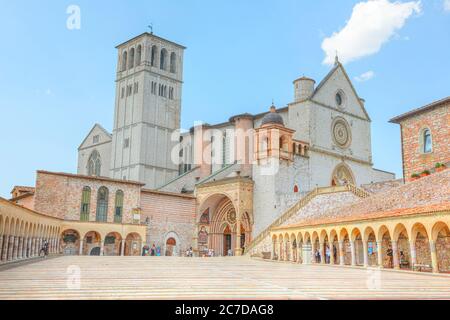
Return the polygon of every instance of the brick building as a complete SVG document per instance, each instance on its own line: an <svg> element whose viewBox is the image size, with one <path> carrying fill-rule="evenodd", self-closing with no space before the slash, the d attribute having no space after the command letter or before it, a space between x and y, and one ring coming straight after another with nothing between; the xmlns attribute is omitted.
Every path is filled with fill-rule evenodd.
<svg viewBox="0 0 450 320"><path fill-rule="evenodd" d="M450 96L393 118L390 122L399 124L401 128L402 144L403 171L405 181L409 181L414 178L413 175L419 175L427 171L434 172L436 169L436 164L443 164L448 166L450 163Z"/></svg>

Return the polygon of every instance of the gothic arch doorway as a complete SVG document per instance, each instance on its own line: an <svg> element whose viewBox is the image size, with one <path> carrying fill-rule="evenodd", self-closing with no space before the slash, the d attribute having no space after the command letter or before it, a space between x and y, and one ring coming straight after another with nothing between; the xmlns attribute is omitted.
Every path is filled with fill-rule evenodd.
<svg viewBox="0 0 450 320"><path fill-rule="evenodd" d="M168 238L166 242L166 246L165 255L168 256L172 256L176 255L176 252L174 252L177 244L176 240L173 238Z"/></svg>
<svg viewBox="0 0 450 320"><path fill-rule="evenodd" d="M331 181L331 185L334 186L340 186L349 185L347 184L355 185L355 181L354 176L349 166L344 163L340 163L342 164L337 165L332 174Z"/></svg>

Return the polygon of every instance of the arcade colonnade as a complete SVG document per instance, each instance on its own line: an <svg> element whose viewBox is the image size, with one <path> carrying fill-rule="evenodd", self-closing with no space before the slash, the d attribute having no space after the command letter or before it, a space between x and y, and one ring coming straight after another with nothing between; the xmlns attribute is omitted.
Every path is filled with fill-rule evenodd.
<svg viewBox="0 0 450 320"><path fill-rule="evenodd" d="M16 205L4 199L0 199L0 262L2 263L36 257L43 246L44 242L48 240L49 246L49 253L53 254L59 252L59 237L62 220L37 213L33 211Z"/></svg>
<svg viewBox="0 0 450 320"><path fill-rule="evenodd" d="M142 251L142 241L146 235L146 226L137 224L126 224L68 221L42 214L15 204L0 197L0 263L6 263L33 258L39 256L44 243L48 242L49 254L65 254L140 255ZM77 234L84 237L73 237Z"/></svg>
<svg viewBox="0 0 450 320"><path fill-rule="evenodd" d="M321 224L280 227L271 231L272 245L271 256L273 260L288 261L306 264L315 263L337 265L343 265L400 269L419 271L431 271L435 273L450 273L450 211L443 211L365 220Z"/></svg>

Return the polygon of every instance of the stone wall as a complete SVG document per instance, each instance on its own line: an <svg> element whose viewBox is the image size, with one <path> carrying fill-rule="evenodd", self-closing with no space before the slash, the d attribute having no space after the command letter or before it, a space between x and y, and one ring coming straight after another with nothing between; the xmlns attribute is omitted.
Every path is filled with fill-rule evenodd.
<svg viewBox="0 0 450 320"><path fill-rule="evenodd" d="M429 111L418 114L401 121L401 128L403 140L403 152L404 176L407 181L411 180L411 175L415 173L420 173L424 170L432 170L437 162L444 163L450 162L450 103L447 104L433 109ZM426 128L430 129L432 137L433 151L428 154L423 154L422 138L423 130Z"/></svg>
<svg viewBox="0 0 450 320"><path fill-rule="evenodd" d="M166 241L170 238L175 238L177 248L176 250L177 254L183 254L188 248L192 246L192 242L195 226L196 204L196 199L188 195L174 194L147 190L143 190L141 196L141 221L148 224L146 244L150 246L154 244L160 247L162 254L164 254Z"/></svg>
<svg viewBox="0 0 450 320"><path fill-rule="evenodd" d="M80 220L81 203L83 187L87 187L91 188L90 210L90 221L96 221L97 197L97 192L99 188L104 187L108 188L109 193L107 222L114 222L115 198L116 192L121 189L124 193L123 214L123 223L133 223L132 210L140 207L140 191L141 185L137 183L123 182L114 180L76 175L55 173L39 171L37 173L35 199L35 209L36 211L67 220Z"/></svg>

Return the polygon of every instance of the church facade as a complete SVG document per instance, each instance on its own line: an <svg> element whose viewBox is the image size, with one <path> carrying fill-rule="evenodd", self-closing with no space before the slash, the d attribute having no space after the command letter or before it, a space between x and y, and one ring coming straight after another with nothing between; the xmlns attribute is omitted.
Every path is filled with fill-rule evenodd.
<svg viewBox="0 0 450 320"><path fill-rule="evenodd" d="M355 186L395 179L393 174L373 168L372 160L370 118L364 106L364 100L358 96L343 66L337 59L333 68L317 86L313 79L302 77L293 82L293 102L279 109L272 105L268 111L255 115L244 113L231 117L228 121L214 125L205 124L197 125L186 132L180 131L181 98L183 78L183 54L185 47L147 32L118 46L118 57L113 132L109 133L100 125L96 124L79 147L78 174L142 182L146 189L178 194L189 194L198 198L194 221L195 227L194 244L200 251L212 248L220 254L239 251L264 230L283 212L315 188L350 184ZM228 191L221 194L207 192L209 184L219 184ZM238 196L245 197L245 206L233 199ZM246 184L247 191L243 193L238 188Z"/></svg>

